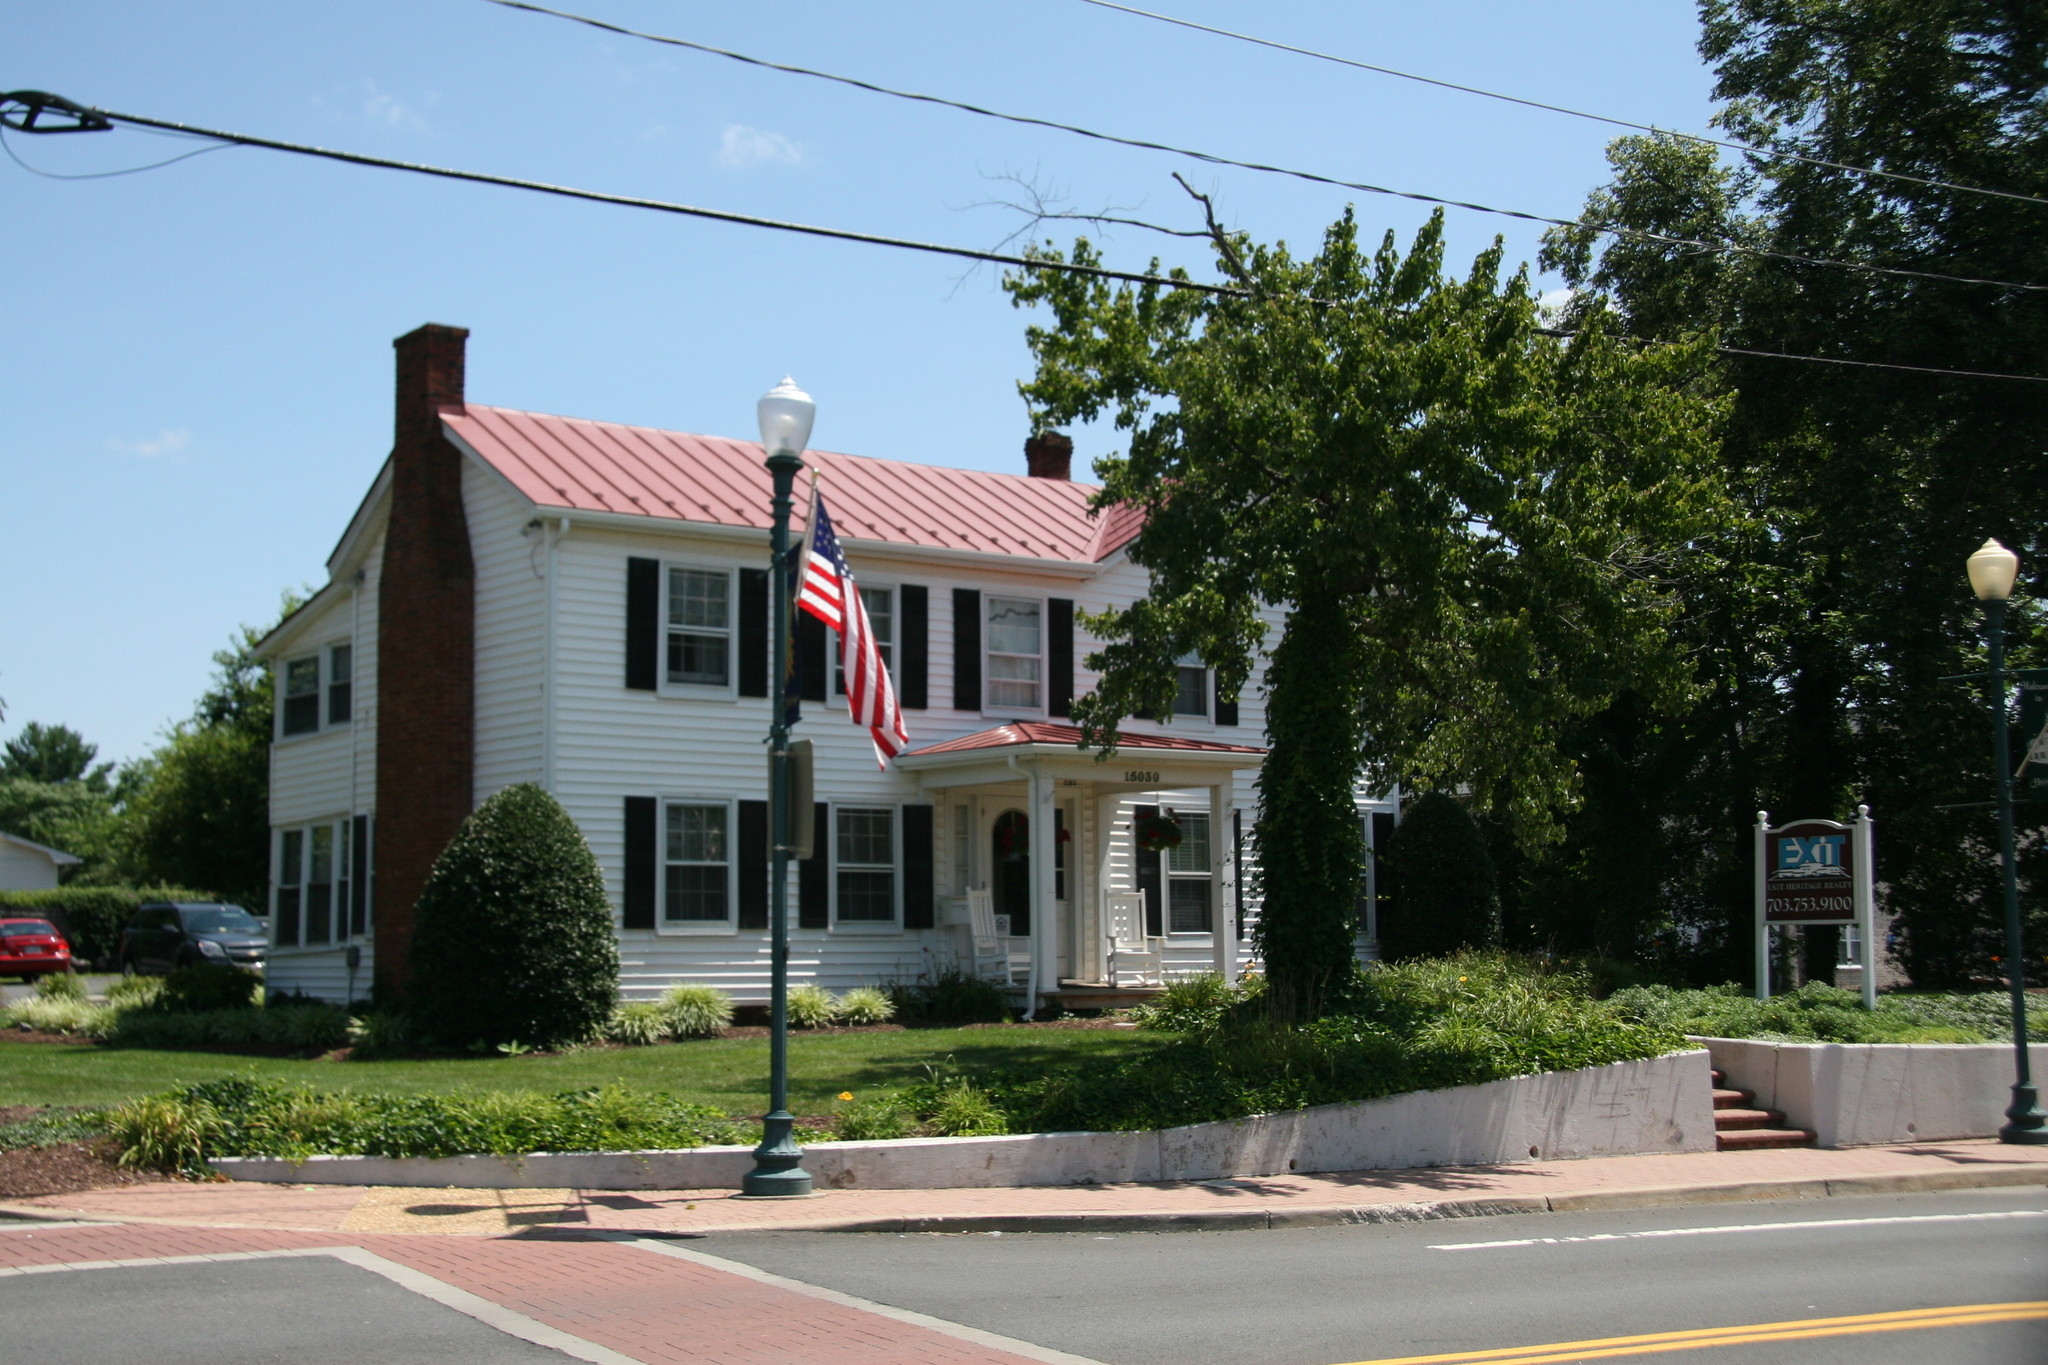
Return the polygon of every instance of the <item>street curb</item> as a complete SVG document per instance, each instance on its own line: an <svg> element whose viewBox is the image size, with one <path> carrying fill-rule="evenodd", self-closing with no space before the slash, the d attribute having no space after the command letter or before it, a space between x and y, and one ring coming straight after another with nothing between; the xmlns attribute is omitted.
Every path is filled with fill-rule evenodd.
<svg viewBox="0 0 2048 1365"><path fill-rule="evenodd" d="M1392 1204L1261 1209L1122 1212L1113 1211L962 1215L818 1221L799 1226L647 1231L638 1235L660 1238L767 1232L986 1234L1225 1231L1403 1223L1505 1215L1602 1211L1743 1202L1759 1202L2048 1185L2048 1165L2031 1164L1966 1171L1915 1172L1822 1179L1815 1178L1597 1191L1551 1196L1490 1196Z"/></svg>

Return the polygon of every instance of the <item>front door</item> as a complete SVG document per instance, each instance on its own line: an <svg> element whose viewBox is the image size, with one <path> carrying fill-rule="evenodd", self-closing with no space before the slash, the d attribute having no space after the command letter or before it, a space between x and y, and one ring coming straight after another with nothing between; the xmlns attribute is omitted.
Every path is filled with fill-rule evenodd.
<svg viewBox="0 0 2048 1365"><path fill-rule="evenodd" d="M995 819L991 828L990 884L993 894L993 910L998 915L1008 915L1011 937L1028 937L1031 931L1030 874L1030 845L1028 816L1020 810L1003 810Z"/></svg>

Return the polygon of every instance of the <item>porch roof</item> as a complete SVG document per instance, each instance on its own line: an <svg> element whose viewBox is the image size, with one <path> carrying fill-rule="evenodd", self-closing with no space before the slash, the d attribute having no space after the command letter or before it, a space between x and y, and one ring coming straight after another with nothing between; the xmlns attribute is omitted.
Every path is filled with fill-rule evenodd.
<svg viewBox="0 0 2048 1365"><path fill-rule="evenodd" d="M1156 786L1177 776L1206 782L1220 780L1215 773L1259 767L1268 751L1262 748L1156 734L1121 733L1115 755L1104 756L1099 748L1084 746L1079 726L1056 722L1019 720L912 750L899 756L895 763L908 772L947 770L950 776L963 777L969 768L1008 768L1014 776L1013 760L1059 776L1123 785Z"/></svg>

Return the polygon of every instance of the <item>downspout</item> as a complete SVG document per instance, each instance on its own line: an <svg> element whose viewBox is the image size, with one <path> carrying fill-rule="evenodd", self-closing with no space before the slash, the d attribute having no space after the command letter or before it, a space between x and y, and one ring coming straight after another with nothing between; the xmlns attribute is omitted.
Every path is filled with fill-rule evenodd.
<svg viewBox="0 0 2048 1365"><path fill-rule="evenodd" d="M555 525L548 534L547 551L542 698L543 711L542 724L542 788L551 795L555 794L556 779L555 775L557 691L557 584L559 564L559 544L569 531L569 519L565 516L556 518Z"/></svg>

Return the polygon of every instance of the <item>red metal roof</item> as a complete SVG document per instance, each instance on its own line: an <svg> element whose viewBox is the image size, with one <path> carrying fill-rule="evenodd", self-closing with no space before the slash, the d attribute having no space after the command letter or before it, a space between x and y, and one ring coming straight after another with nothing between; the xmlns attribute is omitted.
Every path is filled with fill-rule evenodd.
<svg viewBox="0 0 2048 1365"><path fill-rule="evenodd" d="M761 529L770 528L770 481L758 443L468 404L442 409L444 425L539 506ZM1138 533L1138 516L1120 507L1097 519L1087 507L1096 485L959 469L812 450L805 459L822 473L821 487L841 534L850 539L1084 562L1104 559Z"/></svg>
<svg viewBox="0 0 2048 1365"><path fill-rule="evenodd" d="M1078 747L1082 738L1079 726L1054 722L1015 721L910 751L904 757L1038 744ZM1258 755L1269 752L1263 748L1217 743L1156 734L1136 734L1125 732L1119 736L1118 749L1141 749Z"/></svg>

